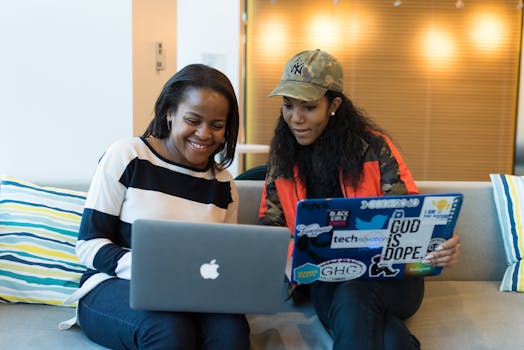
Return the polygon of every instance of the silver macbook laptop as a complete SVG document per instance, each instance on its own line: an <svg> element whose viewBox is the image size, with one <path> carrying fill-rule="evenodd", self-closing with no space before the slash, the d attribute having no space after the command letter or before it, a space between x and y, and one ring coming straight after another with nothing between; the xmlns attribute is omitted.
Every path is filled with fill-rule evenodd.
<svg viewBox="0 0 524 350"><path fill-rule="evenodd" d="M132 248L133 254L131 274L131 308L151 310L226 313L270 313L277 312L283 300L284 276L290 234L288 228L256 225L201 223L178 221L164 221L139 219L132 226Z"/></svg>

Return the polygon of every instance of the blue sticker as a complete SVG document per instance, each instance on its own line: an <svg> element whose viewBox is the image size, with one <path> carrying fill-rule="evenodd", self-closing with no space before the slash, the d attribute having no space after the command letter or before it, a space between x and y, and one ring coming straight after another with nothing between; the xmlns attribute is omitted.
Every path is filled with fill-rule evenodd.
<svg viewBox="0 0 524 350"><path fill-rule="evenodd" d="M389 217L385 215L376 215L372 217L370 221L366 221L356 217L356 221L355 225L357 229L362 230L380 229L384 228L384 225Z"/></svg>
<svg viewBox="0 0 524 350"><path fill-rule="evenodd" d="M299 284L304 284L311 283L319 279L320 275L320 267L311 263L307 263L295 268L293 272L293 280Z"/></svg>

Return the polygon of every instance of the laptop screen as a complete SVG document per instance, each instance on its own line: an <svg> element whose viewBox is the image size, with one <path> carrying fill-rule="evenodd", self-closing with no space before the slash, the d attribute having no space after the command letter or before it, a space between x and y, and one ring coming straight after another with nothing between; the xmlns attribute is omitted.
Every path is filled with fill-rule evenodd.
<svg viewBox="0 0 524 350"><path fill-rule="evenodd" d="M353 198L308 199L300 201L297 205L297 209L291 277L293 283L304 284L319 281L335 282L359 278L398 278L404 276L423 276L439 274L442 268L421 263L424 257L441 243L452 236L463 199L463 194L452 193L450 194L430 194Z"/></svg>

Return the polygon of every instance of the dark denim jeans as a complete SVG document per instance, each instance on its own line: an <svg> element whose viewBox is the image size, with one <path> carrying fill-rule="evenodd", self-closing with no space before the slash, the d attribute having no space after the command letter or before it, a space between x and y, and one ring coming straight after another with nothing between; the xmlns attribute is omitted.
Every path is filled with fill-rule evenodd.
<svg viewBox="0 0 524 350"><path fill-rule="evenodd" d="M311 285L310 296L319 318L334 340L333 349L383 350L399 350L420 349L420 343L409 331L402 320L412 316L418 309L422 301L424 292L424 280L420 278L407 278L395 280L379 281L355 280L337 283L319 282Z"/></svg>
<svg viewBox="0 0 524 350"><path fill-rule="evenodd" d="M129 295L130 284L128 280L114 278L105 281L100 284L79 301L78 311L81 328L90 339L104 346L114 349L204 349L241 349L245 350L249 348L249 326L244 315L191 313L163 312L136 310L130 308Z"/></svg>

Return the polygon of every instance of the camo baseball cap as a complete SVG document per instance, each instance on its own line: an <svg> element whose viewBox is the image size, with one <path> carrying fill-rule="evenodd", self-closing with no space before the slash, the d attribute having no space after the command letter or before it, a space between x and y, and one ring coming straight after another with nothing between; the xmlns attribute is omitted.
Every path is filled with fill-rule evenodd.
<svg viewBox="0 0 524 350"><path fill-rule="evenodd" d="M285 96L295 98L304 101L311 101L316 100L324 96L327 90L331 90L343 93L343 72L342 67L336 58L326 52L318 49L301 52L292 57L286 64L279 84L268 96Z"/></svg>

